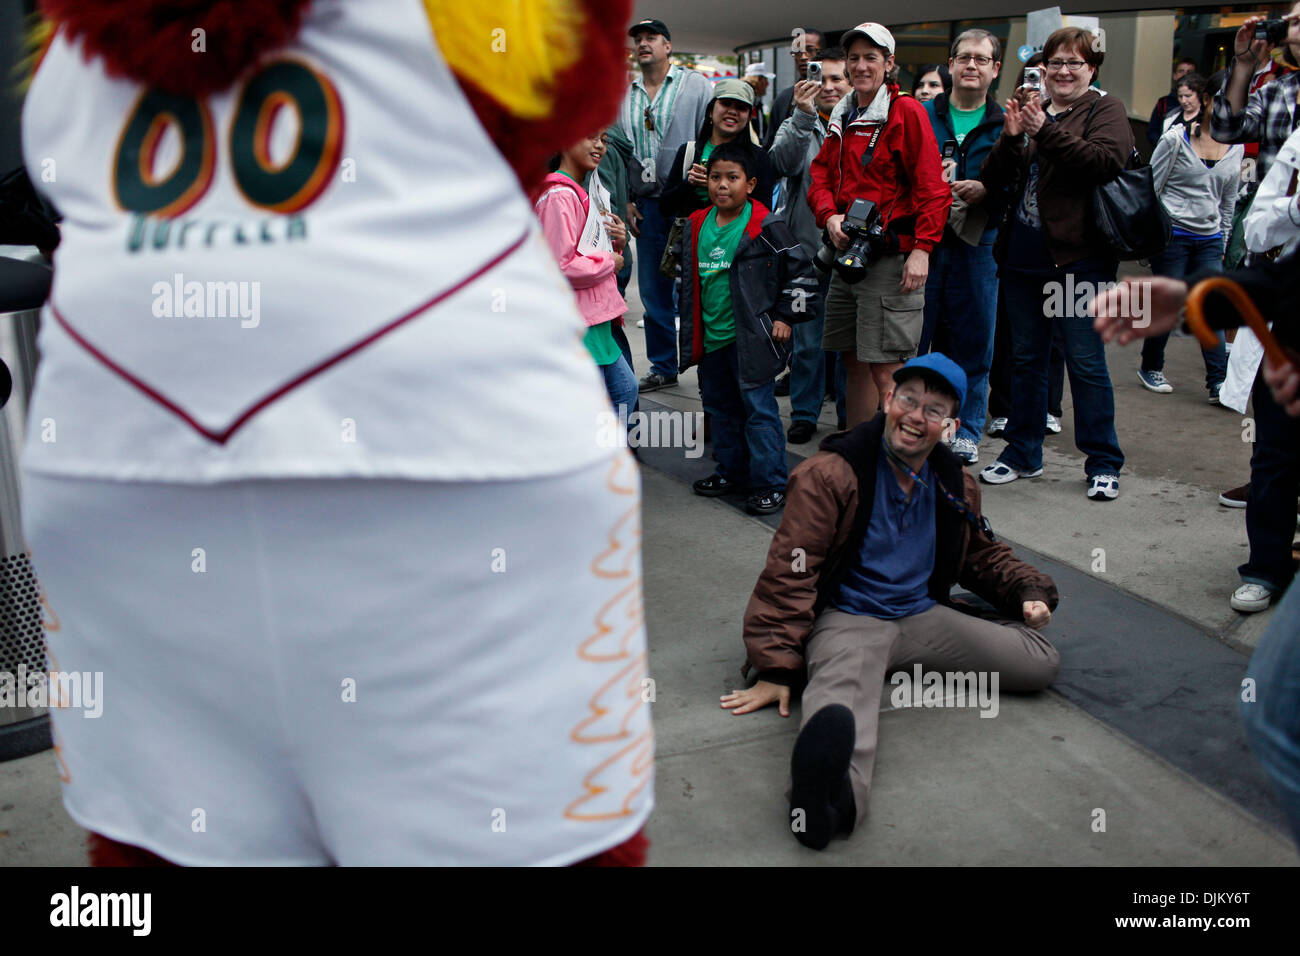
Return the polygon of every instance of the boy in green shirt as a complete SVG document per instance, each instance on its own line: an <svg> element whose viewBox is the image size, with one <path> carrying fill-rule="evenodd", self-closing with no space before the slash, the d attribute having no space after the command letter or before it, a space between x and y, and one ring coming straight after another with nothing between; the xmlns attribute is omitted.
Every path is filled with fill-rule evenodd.
<svg viewBox="0 0 1300 956"><path fill-rule="evenodd" d="M710 206L693 213L684 232L679 297L683 314L679 337L681 372L697 363L703 409L710 415L716 472L692 485L696 494L711 496L748 491L747 510L758 515L776 512L784 506L787 473L785 439L774 391L775 378L788 363L792 324L816 317L818 286L811 262L782 219L750 197L757 183L754 152L728 142L714 149L707 163Z"/></svg>

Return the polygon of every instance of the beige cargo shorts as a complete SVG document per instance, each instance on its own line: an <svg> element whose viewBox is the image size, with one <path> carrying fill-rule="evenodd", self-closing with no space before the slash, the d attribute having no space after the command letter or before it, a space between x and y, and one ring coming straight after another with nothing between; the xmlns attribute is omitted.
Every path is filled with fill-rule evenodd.
<svg viewBox="0 0 1300 956"><path fill-rule="evenodd" d="M865 279L851 285L833 273L825 303L825 316L822 346L826 351L854 352L860 362L880 364L903 362L915 355L924 322L924 287L909 293L899 293L905 254L888 254L869 266Z"/></svg>

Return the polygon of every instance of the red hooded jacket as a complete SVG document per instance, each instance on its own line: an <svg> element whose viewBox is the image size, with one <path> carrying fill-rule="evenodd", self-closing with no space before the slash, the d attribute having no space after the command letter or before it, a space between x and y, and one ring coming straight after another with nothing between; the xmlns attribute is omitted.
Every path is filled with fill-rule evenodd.
<svg viewBox="0 0 1300 956"><path fill-rule="evenodd" d="M833 110L823 147L812 163L807 199L819 226L824 226L829 217L846 212L855 199L863 198L875 202L880 210L882 225L898 233L900 252L909 253L914 247L928 252L941 242L951 202L951 189L943 177L939 150L924 106L912 97L899 95L897 86L889 86L889 112L868 168L864 169L861 160L878 124L864 119L849 122L857 103L857 94L851 91Z"/></svg>

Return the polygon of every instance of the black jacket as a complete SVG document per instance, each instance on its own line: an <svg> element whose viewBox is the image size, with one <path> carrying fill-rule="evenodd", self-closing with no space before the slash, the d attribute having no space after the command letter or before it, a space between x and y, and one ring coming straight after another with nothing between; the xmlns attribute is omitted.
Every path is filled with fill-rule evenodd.
<svg viewBox="0 0 1300 956"><path fill-rule="evenodd" d="M695 187L683 178L682 169L686 156L687 142L677 150L672 167L660 197L660 208L665 216L686 218L698 209L710 207L707 198L701 199ZM751 199L770 208L772 191L777 181L764 150L748 142L748 128L741 132L743 144L751 150L757 170L757 183ZM697 141L695 147L697 162L705 144Z"/></svg>
<svg viewBox="0 0 1300 956"><path fill-rule="evenodd" d="M1241 285L1266 322L1273 322L1273 332L1279 343L1300 352L1300 316L1296 303L1300 301L1300 250L1275 261L1266 261L1221 275ZM1246 323L1227 298L1215 294L1205 300L1206 323L1214 330L1236 328ZM1201 280L1221 274L1209 270L1186 278L1189 288Z"/></svg>
<svg viewBox="0 0 1300 956"><path fill-rule="evenodd" d="M741 388L770 384L785 367L790 359L791 342L777 344L772 338L772 325L777 319L791 325L814 319L820 312L819 284L808 256L783 219L755 201L747 227L741 238L729 272ZM682 319L679 332L679 372L697 364L704 355L703 332L696 251L700 230L710 207L693 212L683 233L678 294Z"/></svg>

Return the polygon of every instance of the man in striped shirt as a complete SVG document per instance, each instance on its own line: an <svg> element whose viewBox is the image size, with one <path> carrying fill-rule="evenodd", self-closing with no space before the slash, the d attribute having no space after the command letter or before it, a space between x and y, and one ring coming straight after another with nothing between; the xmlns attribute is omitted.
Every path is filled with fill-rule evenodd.
<svg viewBox="0 0 1300 956"><path fill-rule="evenodd" d="M618 126L632 143L633 159L628 168L630 200L626 219L637 242L638 287L644 308L647 357L652 365L650 371L639 383L641 391L653 391L676 383L678 370L673 281L658 272L672 220L660 212L659 195L679 146L696 138L714 91L704 75L670 64L671 43L668 28L661 20L649 19L634 24L629 30L641 76L634 80L620 110Z"/></svg>

